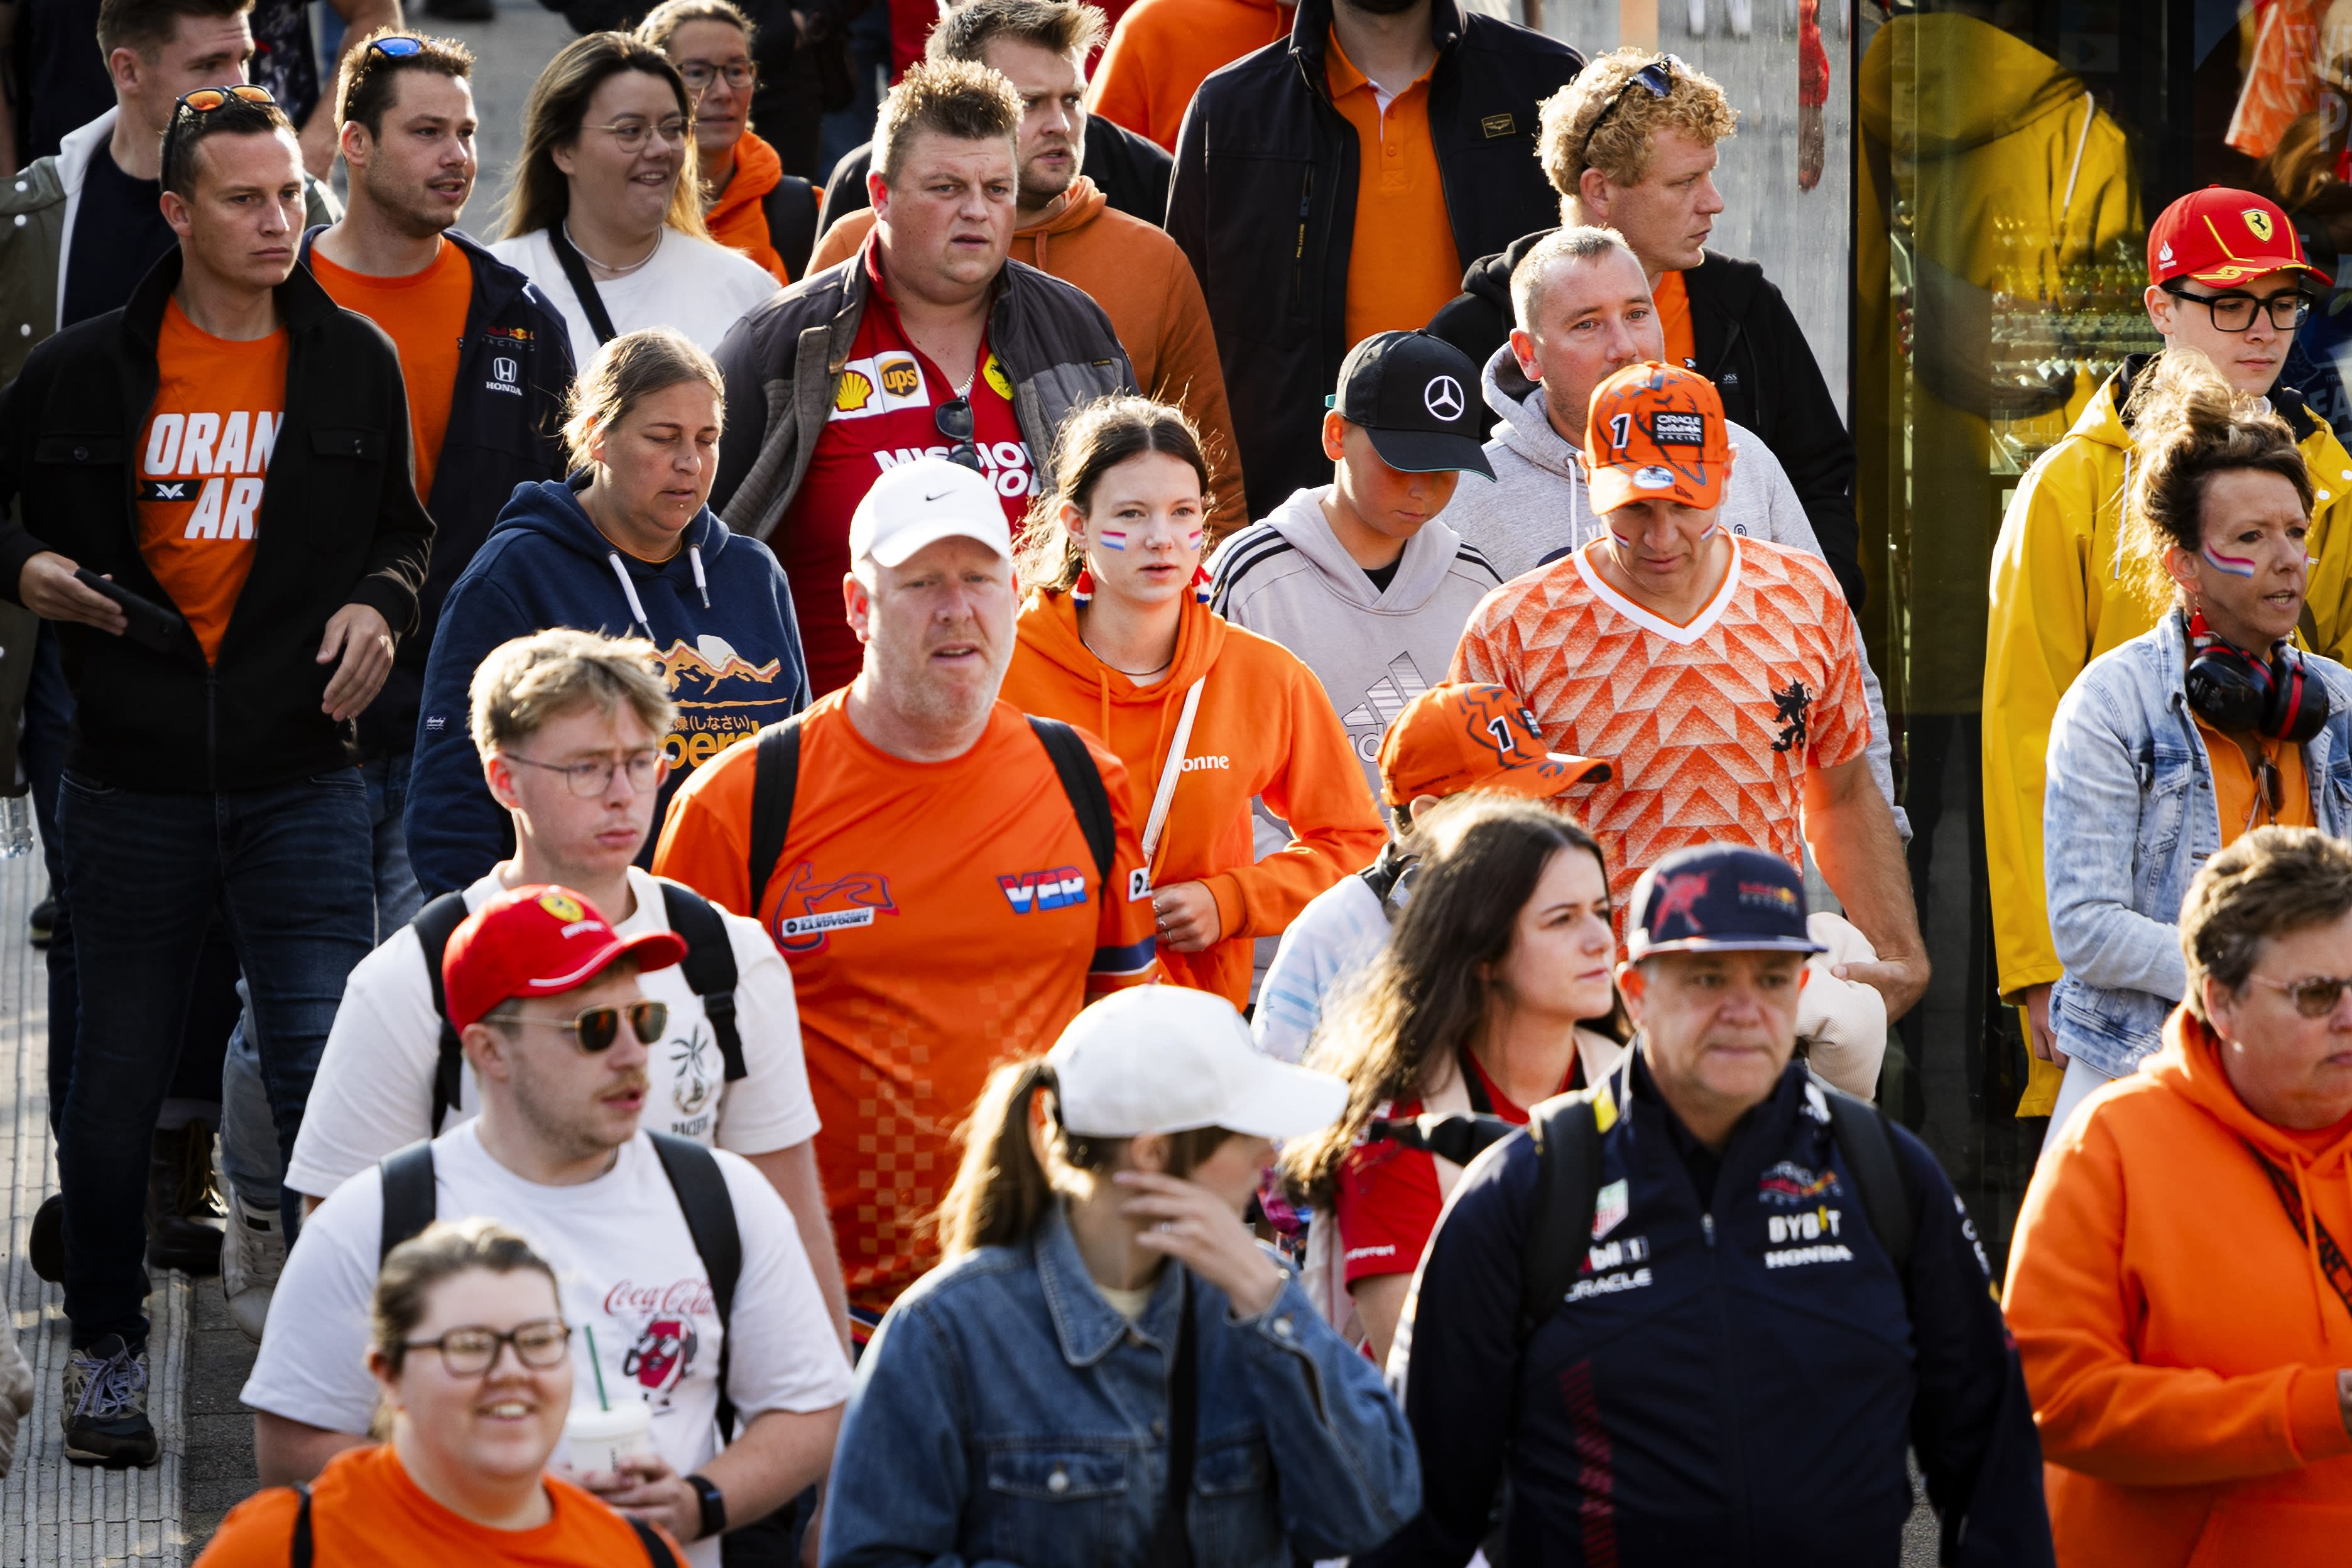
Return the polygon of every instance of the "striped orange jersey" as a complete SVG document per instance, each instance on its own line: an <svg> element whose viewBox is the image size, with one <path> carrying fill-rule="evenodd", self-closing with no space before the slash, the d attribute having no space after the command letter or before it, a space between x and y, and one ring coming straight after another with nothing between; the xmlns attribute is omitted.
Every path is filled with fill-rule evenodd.
<svg viewBox="0 0 2352 1568"><path fill-rule="evenodd" d="M1614 765L1609 781L1574 786L1564 798L1602 847L1621 918L1634 879L1668 852L1705 841L1748 845L1801 863L1803 773L1863 757L1871 731L1852 618L1834 577L1818 557L1732 534L1730 566L1721 588L1689 626L1675 626L1609 587L1592 561L1606 537L1491 592L1474 613L1454 659L1451 679L1502 683L1535 713L1549 749L1607 760Z"/></svg>

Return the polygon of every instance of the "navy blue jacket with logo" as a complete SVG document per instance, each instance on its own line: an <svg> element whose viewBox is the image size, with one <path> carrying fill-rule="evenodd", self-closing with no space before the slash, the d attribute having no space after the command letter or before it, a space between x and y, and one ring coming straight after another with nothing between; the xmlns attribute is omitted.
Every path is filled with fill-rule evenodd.
<svg viewBox="0 0 2352 1568"><path fill-rule="evenodd" d="M1428 1247L1398 1335L1402 1397L1423 1458L1423 1514L1358 1567L1465 1563L1486 1531L1498 1480L1508 1473L1508 1561L1555 1568L1807 1563L1808 1568L1894 1568L1912 1501L1905 1452L1914 1447L1944 1528L1946 1565L2044 1565L2053 1563L2032 1407L1971 1221L1933 1155L1903 1128L1889 1128L1916 1230L1906 1284L1873 1235L1818 1088L1794 1062L1769 1099L1742 1120L1724 1152L1712 1205L1704 1211L1638 1049L1595 1095L1604 1160L1587 1264L1567 1298L1521 1346L1518 1332L1522 1248L1538 1180L1538 1149L1524 1133L1494 1146L1466 1171Z"/></svg>
<svg viewBox="0 0 2352 1568"><path fill-rule="evenodd" d="M564 398L574 372L568 331L558 310L524 273L500 261L464 232L454 227L444 233L470 263L473 281L444 440L425 508L436 530L415 631L401 640L386 685L359 721L360 749L367 756L396 755L414 744L426 664L443 604L519 486L562 478L565 467L562 434ZM301 253L305 266L322 225L305 233Z"/></svg>

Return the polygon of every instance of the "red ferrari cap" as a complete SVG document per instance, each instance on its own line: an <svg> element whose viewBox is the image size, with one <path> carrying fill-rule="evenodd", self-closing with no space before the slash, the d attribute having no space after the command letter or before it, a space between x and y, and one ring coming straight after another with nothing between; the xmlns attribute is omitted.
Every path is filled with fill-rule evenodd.
<svg viewBox="0 0 2352 1568"><path fill-rule="evenodd" d="M1475 788L1496 789L1534 799L1548 799L1581 782L1609 780L1612 770L1605 761L1548 752L1533 717L1516 695L1498 684L1446 683L1425 690L1407 705L1385 733L1378 757L1383 796L1391 807L1400 807L1423 795L1444 797Z"/></svg>
<svg viewBox="0 0 2352 1568"><path fill-rule="evenodd" d="M2213 185L2178 199L2164 210L2148 230L2147 251L2150 282L2160 285L2180 277L2226 289L2274 270L2300 270L2332 285L2332 279L2308 262L2294 226L2274 203L2252 191Z"/></svg>
<svg viewBox="0 0 2352 1568"><path fill-rule="evenodd" d="M679 963L688 952L684 940L667 930L623 939L584 897L557 885L531 885L499 892L475 911L452 934L441 962L449 1021L461 1031L510 997L559 994L588 984L618 959L631 958L640 971L658 970Z"/></svg>

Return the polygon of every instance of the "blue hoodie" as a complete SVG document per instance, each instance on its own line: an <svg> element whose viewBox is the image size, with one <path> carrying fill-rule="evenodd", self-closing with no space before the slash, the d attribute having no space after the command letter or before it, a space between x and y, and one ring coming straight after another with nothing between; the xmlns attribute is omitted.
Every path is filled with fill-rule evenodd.
<svg viewBox="0 0 2352 1568"><path fill-rule="evenodd" d="M509 815L489 795L470 732L470 684L481 659L504 642L558 626L648 638L656 645L677 716L663 747L672 764L660 806L694 771L732 743L805 708L809 697L800 638L786 575L765 544L732 532L707 508L686 529L687 547L665 563L647 563L616 549L597 531L575 497L588 478L582 472L568 481L520 485L444 604L425 670L405 819L409 852L418 882L428 897L467 887L513 851ZM637 861L648 862L656 836L649 833Z"/></svg>

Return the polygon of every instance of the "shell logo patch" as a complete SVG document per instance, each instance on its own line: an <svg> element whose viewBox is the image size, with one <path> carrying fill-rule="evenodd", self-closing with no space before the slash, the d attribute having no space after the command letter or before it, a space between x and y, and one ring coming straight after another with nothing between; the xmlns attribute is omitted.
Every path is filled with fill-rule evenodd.
<svg viewBox="0 0 2352 1568"><path fill-rule="evenodd" d="M983 374L988 384L1002 397L1009 401L1013 398L1013 385L992 350L984 363Z"/></svg>
<svg viewBox="0 0 2352 1568"><path fill-rule="evenodd" d="M2243 209L2242 216L2249 230L2258 241L2266 243L2272 238L2273 231L2273 220L2268 213L2260 208Z"/></svg>
<svg viewBox="0 0 2352 1568"><path fill-rule="evenodd" d="M903 351L890 351L848 361L842 369L830 417L835 420L866 418L907 410L929 410L924 373L914 356Z"/></svg>
<svg viewBox="0 0 2352 1568"><path fill-rule="evenodd" d="M559 921L568 924L581 921L585 912L582 905L574 899L562 892L551 892L542 895L536 900L541 908Z"/></svg>
<svg viewBox="0 0 2352 1568"><path fill-rule="evenodd" d="M835 405L837 412L853 413L862 411L873 397L874 388L872 382L861 373L852 370L844 373L836 391Z"/></svg>

